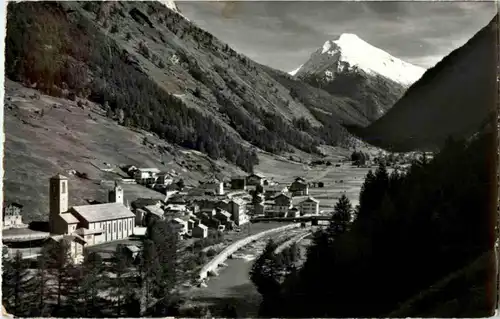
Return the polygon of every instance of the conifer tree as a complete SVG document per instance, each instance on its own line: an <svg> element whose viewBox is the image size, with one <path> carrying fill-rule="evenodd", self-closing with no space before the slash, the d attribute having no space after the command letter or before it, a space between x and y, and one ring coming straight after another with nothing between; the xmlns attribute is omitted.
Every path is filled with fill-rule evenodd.
<svg viewBox="0 0 500 319"><path fill-rule="evenodd" d="M156 279L158 275L160 270L160 266L158 257L155 246L153 241L147 239L143 243L143 245L139 261L139 272L141 296L141 302L143 305L141 308L144 312L149 306L153 297L153 293L156 289L155 287Z"/></svg>
<svg viewBox="0 0 500 319"><path fill-rule="evenodd" d="M70 243L64 239L57 242L53 241L47 244L46 249L42 252L47 255L47 260L46 258L47 265L51 279L55 281L56 287L55 292L57 297L56 312L57 314L62 308L62 298L69 285L70 272L73 266L72 258L70 252Z"/></svg>
<svg viewBox="0 0 500 319"><path fill-rule="evenodd" d="M341 197L336 204L334 208L334 213L333 211L328 231L331 238L334 238L340 234L345 232L347 229L347 227L351 220L352 209L352 205L350 201L344 193Z"/></svg>
<svg viewBox="0 0 500 319"><path fill-rule="evenodd" d="M25 316L29 313L29 309L32 297L32 293L29 280L28 263L27 261L23 260L21 252L17 251L13 258L3 258L2 263L2 299L4 306L6 306L8 311L18 316Z"/></svg>
<svg viewBox="0 0 500 319"><path fill-rule="evenodd" d="M82 276L80 284L83 302L84 315L87 317L92 317L99 316L101 313L98 303L98 294L103 285L102 282L104 267L102 260L99 254L93 252L85 255L85 258L81 266L82 272Z"/></svg>
<svg viewBox="0 0 500 319"><path fill-rule="evenodd" d="M37 267L34 278L35 279L33 287L34 293L37 297L35 302L33 304L33 310L31 315L36 316L45 316L48 312L48 306L45 301L50 297L50 291L48 285L48 281L50 276L48 266L49 268L49 253L47 252L48 246L42 247L41 256L38 257L37 262Z"/></svg>
<svg viewBox="0 0 500 319"><path fill-rule="evenodd" d="M280 284L278 280L279 276L278 273L277 260L274 252L278 245L274 241L270 240L267 244L263 252L253 265L250 274L250 278L263 298L270 296L271 298L279 292L279 286Z"/></svg>
<svg viewBox="0 0 500 319"><path fill-rule="evenodd" d="M123 245L118 245L113 255L112 272L113 270L114 276L110 280L112 290L111 294L114 299L116 299L116 314L119 318L122 314L124 307L124 301L128 296L131 293L128 281L127 275L131 266L131 262L127 255L125 255Z"/></svg>

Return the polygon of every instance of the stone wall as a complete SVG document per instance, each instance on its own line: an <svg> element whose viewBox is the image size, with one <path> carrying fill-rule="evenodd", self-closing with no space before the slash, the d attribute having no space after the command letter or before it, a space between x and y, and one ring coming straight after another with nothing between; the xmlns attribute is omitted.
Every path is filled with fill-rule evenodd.
<svg viewBox="0 0 500 319"><path fill-rule="evenodd" d="M201 270L199 274L199 279L202 280L206 279L210 271L214 271L217 269L218 265L222 263L231 255L246 245L263 237L270 235L270 234L284 231L300 227L300 224L293 224L276 228L261 232L245 238L236 242L232 244L226 248L205 265Z"/></svg>

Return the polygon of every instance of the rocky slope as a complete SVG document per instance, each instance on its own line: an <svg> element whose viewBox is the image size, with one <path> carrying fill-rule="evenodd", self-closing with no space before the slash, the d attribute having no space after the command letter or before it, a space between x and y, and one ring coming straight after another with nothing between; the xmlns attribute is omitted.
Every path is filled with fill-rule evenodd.
<svg viewBox="0 0 500 319"><path fill-rule="evenodd" d="M340 111L340 118L334 122L318 119L312 106L291 96L290 88L283 86L255 63L184 18L172 2L87 2L9 3L6 45L7 77L51 95L77 99L88 99L102 106L110 117L127 127L136 127L155 133L169 142L206 153L213 159L224 158L248 171L257 163L256 148L277 154L297 149L311 153L318 153L319 144L346 145L351 141L341 124L345 122ZM356 119L358 112L351 104L338 105L332 102L327 106L332 109L343 108L352 119L345 120L353 124L367 123L363 118Z"/></svg>
<svg viewBox="0 0 500 319"><path fill-rule="evenodd" d="M308 61L292 72L290 74L314 86L322 89L336 96L346 97L355 101L359 108L370 121L374 121L384 114L403 94L406 88L419 78L424 73L425 69L418 67L392 56L388 53L367 43L354 34L342 34L338 39L326 41L322 47L312 54Z"/></svg>
<svg viewBox="0 0 500 319"><path fill-rule="evenodd" d="M427 71L420 80L413 84L391 110L381 118L366 128L352 131L357 132L366 140L375 145L400 151L405 151L419 149L435 149L440 147L450 135L455 138L467 138L473 135L484 126L486 122L494 117L495 110L498 97L497 78L498 56L498 14L491 22L461 47L453 51L435 66Z"/></svg>

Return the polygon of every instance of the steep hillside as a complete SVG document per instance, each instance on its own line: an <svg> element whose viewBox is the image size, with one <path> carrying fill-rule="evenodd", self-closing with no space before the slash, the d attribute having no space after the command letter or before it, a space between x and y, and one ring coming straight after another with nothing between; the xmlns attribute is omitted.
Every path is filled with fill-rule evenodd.
<svg viewBox="0 0 500 319"><path fill-rule="evenodd" d="M307 106L317 119L325 125L327 122L334 123L341 123L347 125L359 125L363 126L367 125L372 121L364 114L363 109L356 101L348 97L342 96L338 96L330 94L324 90L308 84L284 72L260 64L260 68L274 78L278 82L285 87L289 89L291 96L298 101Z"/></svg>
<svg viewBox="0 0 500 319"><path fill-rule="evenodd" d="M126 165L134 165L138 167L156 167L168 173L175 180L182 178L186 185L198 185L198 181L202 181L212 177L223 179L235 174L244 173L233 165L221 160L213 161L201 152L187 150L167 142L146 131L127 128L106 117L104 112L99 105L89 102L76 102L65 99L41 95L36 91L6 79L5 85L4 122L5 127L4 178L4 197L7 202L13 201L22 204L24 221L43 220L48 219L48 181L50 177L59 172L70 178L69 192L71 205L87 204L87 200L107 201L107 191L113 184L113 180L127 176L121 168ZM165 198L160 193L142 186L124 184L125 200L134 200L139 197Z"/></svg>
<svg viewBox="0 0 500 319"><path fill-rule="evenodd" d="M292 97L289 90L260 69L254 62L236 52L183 17L171 2L165 5L159 2L26 2L9 4L6 45L6 74L12 80L21 82L50 95L70 98L74 100L87 98L103 106L108 116L117 120L124 126L141 128L155 133L169 142L207 153L212 159L225 158L248 171L257 163L255 147L277 154L295 149L318 154L319 144L345 145L347 135L336 121L325 127L305 105Z"/></svg>
<svg viewBox="0 0 500 319"><path fill-rule="evenodd" d="M335 96L347 97L356 102L358 110L362 112L371 122L383 115L403 94L406 88L415 81L424 73L425 69L418 67L392 56L388 53L367 43L354 34L343 34L335 40L327 40L322 47L312 54L308 61L296 70L292 71L290 74L314 86L322 89Z"/></svg>
<svg viewBox="0 0 500 319"><path fill-rule="evenodd" d="M449 136L457 138L467 138L474 134L494 112L498 96L497 83L498 48L498 14L492 21L465 44L451 53L435 66L427 71L420 80L413 84L388 113L365 129L350 128L355 132L374 145L399 151L405 151L419 149L432 149L439 148Z"/></svg>

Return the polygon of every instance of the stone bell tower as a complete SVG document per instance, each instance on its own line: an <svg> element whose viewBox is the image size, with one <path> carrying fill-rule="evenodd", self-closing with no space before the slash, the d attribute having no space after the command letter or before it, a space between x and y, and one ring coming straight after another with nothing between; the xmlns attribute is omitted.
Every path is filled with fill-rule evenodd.
<svg viewBox="0 0 500 319"><path fill-rule="evenodd" d="M56 224L60 214L66 212L68 209L68 178L60 174L58 174L50 178L49 187L49 221L50 231L53 232L56 230Z"/></svg>
<svg viewBox="0 0 500 319"><path fill-rule="evenodd" d="M123 189L121 186L120 187L116 181L114 189L109 191L108 196L108 202L111 203L119 203L123 204L124 202Z"/></svg>

